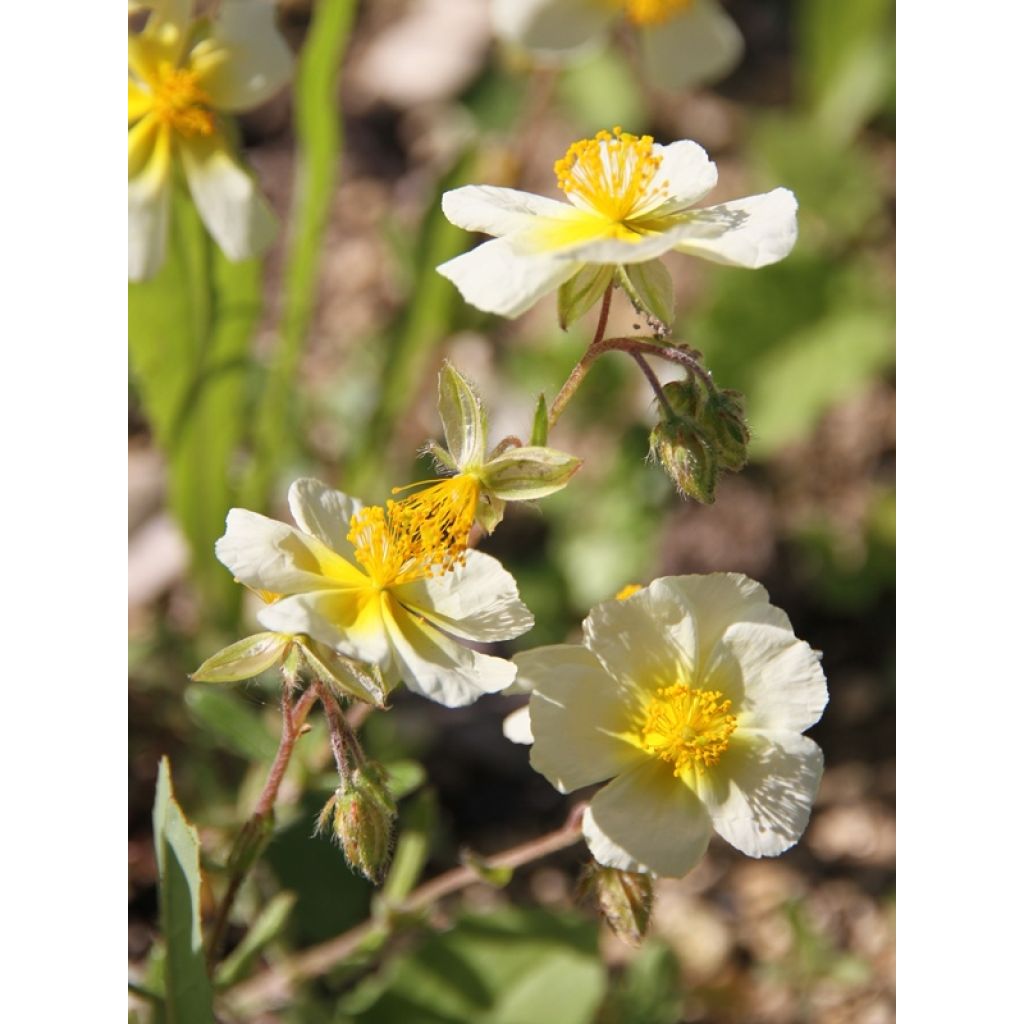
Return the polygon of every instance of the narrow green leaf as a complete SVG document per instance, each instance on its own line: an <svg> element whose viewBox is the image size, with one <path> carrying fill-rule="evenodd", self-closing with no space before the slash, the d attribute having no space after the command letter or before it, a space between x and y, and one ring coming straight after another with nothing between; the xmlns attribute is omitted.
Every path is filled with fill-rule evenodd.
<svg viewBox="0 0 1024 1024"><path fill-rule="evenodd" d="M277 893L261 911L240 943L218 967L215 976L215 982L218 988L226 988L243 979L248 973L253 963L262 950L280 935L286 924L297 899L294 893L288 891Z"/></svg>
<svg viewBox="0 0 1024 1024"><path fill-rule="evenodd" d="M430 838L436 822L437 812L436 797L432 790L428 789L420 793L401 817L399 837L389 873L381 891L381 898L385 906L396 905L406 898L418 882L429 856Z"/></svg>
<svg viewBox="0 0 1024 1024"><path fill-rule="evenodd" d="M533 420L530 441L531 446L543 447L547 444L548 432L548 410L545 395L541 393L538 398Z"/></svg>
<svg viewBox="0 0 1024 1024"><path fill-rule="evenodd" d="M197 683L187 687L185 693L185 703L195 720L216 736L217 740L247 760L270 760L274 755L277 745L259 716L238 692Z"/></svg>
<svg viewBox="0 0 1024 1024"><path fill-rule="evenodd" d="M168 1024L214 1024L211 986L207 973L201 933L199 845L198 832L188 821L174 798L169 760L164 756L160 765L153 816L153 828L160 879L160 918L167 949L165 966L166 1014Z"/></svg>

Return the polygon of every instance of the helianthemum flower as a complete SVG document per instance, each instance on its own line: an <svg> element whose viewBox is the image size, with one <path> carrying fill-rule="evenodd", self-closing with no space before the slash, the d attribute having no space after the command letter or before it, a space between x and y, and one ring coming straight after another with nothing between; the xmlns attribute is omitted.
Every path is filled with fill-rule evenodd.
<svg viewBox="0 0 1024 1024"><path fill-rule="evenodd" d="M606 37L623 18L637 33L640 52L640 67L652 83L666 88L681 89L711 82L731 72L743 54L743 40L738 28L716 0L493 0L494 25L498 35L546 59L560 59L586 51Z"/></svg>
<svg viewBox="0 0 1024 1024"><path fill-rule="evenodd" d="M634 274L670 250L685 253L730 266L756 268L777 262L789 253L797 238L796 197L784 188L702 209L689 209L717 184L717 168L700 146L689 140L660 146L649 136L638 137L617 129L574 143L553 168L567 203L512 189L487 186L468 186L445 193L441 206L449 220L462 228L498 236L474 249L441 265L437 270L455 284L467 301L483 310L510 317L518 316L543 296L576 278L579 290L598 297L621 265Z"/></svg>
<svg viewBox="0 0 1024 1024"><path fill-rule="evenodd" d="M492 556L457 547L458 513L433 504L428 519L390 501L386 508L362 504L312 479L296 480L289 492L289 505L298 529L241 508L229 511L225 535L217 542L216 554L241 583L261 592L270 600L257 616L262 626L274 632L307 635L349 657L377 667L388 687L402 679L412 690L448 706L468 705L484 693L500 691L514 682L515 668L510 661L476 652L458 641L494 642L518 636L532 627L533 617L519 599L515 581Z"/></svg>
<svg viewBox="0 0 1024 1024"><path fill-rule="evenodd" d="M700 860L714 830L738 850L755 857L776 855L793 846L805 829L822 770L822 751L801 733L819 719L827 701L826 683L815 651L795 637L786 614L771 605L763 586L739 574L666 577L622 600L599 604L584 623L584 644L541 648L516 656L521 682L534 688L529 711L534 738L531 763L563 793L610 779L593 798L584 818L584 835L596 860L609 867L672 876L683 876Z"/></svg>
<svg viewBox="0 0 1024 1024"><path fill-rule="evenodd" d="M239 164L225 131L224 115L251 109L272 96L290 77L293 56L275 27L275 6L263 0L223 0L214 21L191 18L191 0L157 0L134 8L149 15L142 30L128 35L128 126L129 280L141 280L154 274L163 263L167 237L174 168L180 166L202 220L228 258L236 261L257 255L270 243L276 229L275 219L248 171Z"/></svg>

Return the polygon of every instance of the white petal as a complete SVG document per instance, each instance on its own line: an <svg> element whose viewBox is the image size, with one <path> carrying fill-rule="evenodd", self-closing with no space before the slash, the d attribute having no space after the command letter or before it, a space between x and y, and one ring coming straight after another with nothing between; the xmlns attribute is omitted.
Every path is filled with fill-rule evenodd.
<svg viewBox="0 0 1024 1024"><path fill-rule="evenodd" d="M603 9L601 4L590 0L493 0L492 7L495 31L499 35L527 49L541 53L558 54L599 43L615 13L610 5Z"/></svg>
<svg viewBox="0 0 1024 1024"><path fill-rule="evenodd" d="M534 624L533 616L520 599L515 580L495 558L477 551L466 551L466 563L441 575L392 587L391 591L400 604L456 637L481 642L492 642L510 639L528 631Z"/></svg>
<svg viewBox="0 0 1024 1024"><path fill-rule="evenodd" d="M778 188L769 193L740 199L689 213L685 222L673 230L675 251L696 255L720 264L750 268L757 268L775 263L787 256L794 246L797 236L797 202L792 192L784 188Z"/></svg>
<svg viewBox="0 0 1024 1024"><path fill-rule="evenodd" d="M266 201L261 195L253 178L236 160L223 139L216 133L208 137L197 136L183 141L181 148L182 161L190 190L204 223L229 260L238 261L259 255L271 244L276 232L276 220Z"/></svg>
<svg viewBox="0 0 1024 1024"><path fill-rule="evenodd" d="M643 704L649 694L658 688L682 682L693 677L696 664L697 640L695 619L688 607L671 589L660 587L661 581L656 582L623 601L607 601L595 607L583 624L585 643L602 661L611 675L622 684L628 684L637 691L639 704Z"/></svg>
<svg viewBox="0 0 1024 1024"><path fill-rule="evenodd" d="M224 0L214 25L209 47L202 43L196 48L192 65L199 77L199 84L209 95L215 108L230 112L248 110L269 99L287 82L292 72L293 55L277 29L275 4L262 0Z"/></svg>
<svg viewBox="0 0 1024 1024"><path fill-rule="evenodd" d="M499 238L487 242L466 253L439 266L437 271L453 282L467 302L482 310L511 318L521 315L543 296L555 290L581 268L581 264L568 259L559 259L546 254L526 253L507 238Z"/></svg>
<svg viewBox="0 0 1024 1024"><path fill-rule="evenodd" d="M523 191L492 186L467 186L444 193L442 197L442 210L449 221L459 227L496 236L501 236L529 227L536 216L557 217L564 213L568 204Z"/></svg>
<svg viewBox="0 0 1024 1024"><path fill-rule="evenodd" d="M317 538L334 551L348 558L354 558L354 549L347 539L352 515L363 507L361 502L329 487L316 479L302 478L292 483L288 493L289 508L293 518L304 532Z"/></svg>
<svg viewBox="0 0 1024 1024"><path fill-rule="evenodd" d="M584 816L583 831L589 848L599 863L625 871L649 871L661 876L682 877L695 866L706 851L712 831L711 820L705 807L690 788L672 775L670 767L660 760L648 760L603 788L594 798Z"/></svg>
<svg viewBox="0 0 1024 1024"><path fill-rule="evenodd" d="M504 720L502 727L503 735L513 743L528 745L532 744L534 740L531 724L529 704L509 714Z"/></svg>
<svg viewBox="0 0 1024 1024"><path fill-rule="evenodd" d="M642 64L652 83L665 89L680 90L715 81L725 76L735 68L742 56L744 48L743 37L735 24L715 0L696 0L690 11L679 15L665 24L641 31Z"/></svg>
<svg viewBox="0 0 1024 1024"><path fill-rule="evenodd" d="M155 274L163 264L170 216L171 148L170 132L162 127L152 118L147 117L129 129L128 232L128 276L131 281L143 280Z"/></svg>
<svg viewBox="0 0 1024 1024"><path fill-rule="evenodd" d="M796 638L791 630L765 624L742 622L730 626L714 649L704 673L706 684L720 690L732 700L739 725L744 728L801 732L819 720L828 700L826 681L817 655L807 643Z"/></svg>
<svg viewBox="0 0 1024 1024"><path fill-rule="evenodd" d="M585 647L574 645L556 645L536 649L516 655L514 660L524 683L535 688L530 703L530 717L534 738L531 765L563 793L610 778L649 758L626 738L634 728L636 708L635 695L610 676L595 655Z"/></svg>
<svg viewBox="0 0 1024 1024"><path fill-rule="evenodd" d="M823 771L823 756L819 746L806 737L792 732L758 734L737 730L720 762L698 779L698 791L710 814L715 830L736 849L751 857L776 856L793 846L804 832Z"/></svg>
<svg viewBox="0 0 1024 1024"><path fill-rule="evenodd" d="M709 158L705 150L695 142L684 140L664 146L655 145L653 150L663 158L650 188L653 192L663 187L673 206L683 209L690 207L704 197L717 184L718 174L716 165Z"/></svg>
<svg viewBox="0 0 1024 1024"><path fill-rule="evenodd" d="M270 591L275 594L293 594L311 590L334 589L346 584L354 588L365 585L368 581L357 569L314 537L304 534L288 525L250 511L236 508L228 511L226 532L215 544L217 558L231 570L238 581L254 589Z"/></svg>
<svg viewBox="0 0 1024 1024"><path fill-rule="evenodd" d="M391 649L381 610L381 601L378 595L367 598L365 592L337 589L307 592L284 598L262 608L258 614L258 621L267 628L275 631L296 634L305 634L350 658L380 666L388 664L391 657Z"/></svg>
<svg viewBox="0 0 1024 1024"><path fill-rule="evenodd" d="M393 602L384 602L384 618L394 654L406 685L415 692L449 707L461 707L472 703L485 693L498 692L508 687L515 679L516 667L506 660L481 654L460 645Z"/></svg>

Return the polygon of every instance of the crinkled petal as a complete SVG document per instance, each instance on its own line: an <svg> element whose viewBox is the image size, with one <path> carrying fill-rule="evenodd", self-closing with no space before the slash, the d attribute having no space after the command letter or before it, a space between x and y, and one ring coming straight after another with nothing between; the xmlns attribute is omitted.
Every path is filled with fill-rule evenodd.
<svg viewBox="0 0 1024 1024"><path fill-rule="evenodd" d="M171 133L153 118L144 118L128 131L129 174L128 185L128 277L132 282L152 277L164 262L170 213L171 157Z"/></svg>
<svg viewBox="0 0 1024 1024"><path fill-rule="evenodd" d="M591 0L492 0L492 11L495 30L498 35L527 49L538 53L556 55L598 44L614 16L612 4L604 6Z"/></svg>
<svg viewBox="0 0 1024 1024"><path fill-rule="evenodd" d="M199 84L210 97L214 108L229 112L248 110L267 100L283 87L291 76L294 60L291 51L276 27L276 6L266 0L225 0L216 19L209 45L200 44L193 55L192 66L198 76Z"/></svg>
<svg viewBox="0 0 1024 1024"><path fill-rule="evenodd" d="M610 674L620 683L636 692L640 704L656 689L682 682L693 677L696 664L697 640L695 619L688 607L661 579L625 600L607 601L595 607L583 624L585 643L602 661Z"/></svg>
<svg viewBox="0 0 1024 1024"><path fill-rule="evenodd" d="M726 76L738 65L744 50L743 37L735 24L715 0L696 0L691 9L663 24L641 31L642 65L652 83L665 89L681 90L716 81Z"/></svg>
<svg viewBox="0 0 1024 1024"><path fill-rule="evenodd" d="M334 589L295 594L263 607L258 614L258 619L266 628L280 632L305 634L351 658L376 665L386 665L391 656L388 634L383 621L381 596L374 592Z"/></svg>
<svg viewBox="0 0 1024 1024"><path fill-rule="evenodd" d="M503 735L511 742L524 745L531 745L534 740L531 723L529 706L528 704L511 713L503 720L502 729Z"/></svg>
<svg viewBox="0 0 1024 1024"><path fill-rule="evenodd" d="M234 575L238 581L254 589L287 595L314 590L346 588L355 590L365 589L369 580L355 567L315 537L303 533L288 525L248 510L235 508L228 512L226 533L216 542L215 551L218 558Z"/></svg>
<svg viewBox="0 0 1024 1024"><path fill-rule="evenodd" d="M472 703L485 693L498 692L508 687L515 679L516 667L506 660L481 654L462 646L393 601L386 601L382 603L385 623L395 657L406 685L413 691L448 707L461 707Z"/></svg>
<svg viewBox="0 0 1024 1024"><path fill-rule="evenodd" d="M465 565L457 565L444 574L391 587L391 592L400 604L456 637L481 642L492 642L510 639L528 631L534 624L533 616L520 599L515 579L503 568L497 559L477 551L468 550Z"/></svg>
<svg viewBox="0 0 1024 1024"><path fill-rule="evenodd" d="M311 478L302 478L293 482L288 493L288 501L291 514L298 525L304 532L317 538L333 551L348 559L354 559L354 548L347 538L352 516L363 507L360 501L328 487L318 480Z"/></svg>
<svg viewBox="0 0 1024 1024"><path fill-rule="evenodd" d="M697 790L711 816L715 831L737 849L750 857L777 856L794 845L805 830L823 770L823 755L816 743L804 736L790 732L758 733L737 730L731 739L729 747L717 765L697 778Z"/></svg>
<svg viewBox="0 0 1024 1024"><path fill-rule="evenodd" d="M584 816L583 831L590 850L600 864L626 871L644 871L663 876L681 877L694 868L706 851L712 832L710 816L694 791L674 777L669 766L662 761L648 760L613 781L596 794Z"/></svg>
<svg viewBox="0 0 1024 1024"><path fill-rule="evenodd" d="M534 688L530 703L530 718L534 738L531 765L563 793L618 775L648 757L630 739L635 730L637 705L635 694L610 676L596 656L585 647L574 645L556 645L536 649L516 655L514 659L523 682Z"/></svg>
<svg viewBox="0 0 1024 1024"><path fill-rule="evenodd" d="M661 164L650 187L652 191L664 190L672 206L681 210L689 207L699 201L717 185L718 175L716 164L710 160L705 150L694 141L682 140L663 146L654 146L654 152L661 155Z"/></svg>
<svg viewBox="0 0 1024 1024"><path fill-rule="evenodd" d="M499 236L509 234L529 227L535 217L558 217L564 213L568 204L523 191L493 186L465 186L445 193L442 197L442 210L450 222L463 229Z"/></svg>
<svg viewBox="0 0 1024 1024"><path fill-rule="evenodd" d="M512 318L521 315L545 295L555 290L581 268L581 264L567 259L561 259L542 253L525 252L508 238L499 238L484 243L474 249L439 266L437 271L454 283L466 301L484 311Z"/></svg>
<svg viewBox="0 0 1024 1024"><path fill-rule="evenodd" d="M797 201L792 192L784 188L778 188L769 193L735 200L687 214L686 221L672 231L675 238L673 247L676 251L698 256L724 265L757 268L778 262L789 254L797 239Z"/></svg>
<svg viewBox="0 0 1024 1024"><path fill-rule="evenodd" d="M181 150L183 165L193 199L206 226L225 254L233 262L260 255L271 243L276 233L276 219L250 173L238 163L225 141L218 133L206 137L198 136L182 140Z"/></svg>
<svg viewBox="0 0 1024 1024"><path fill-rule="evenodd" d="M819 720L828 700L826 681L818 656L807 643L795 637L790 629L753 622L740 622L728 627L711 654L703 676L706 685L722 691L733 703L739 726L752 729L802 732Z"/></svg>

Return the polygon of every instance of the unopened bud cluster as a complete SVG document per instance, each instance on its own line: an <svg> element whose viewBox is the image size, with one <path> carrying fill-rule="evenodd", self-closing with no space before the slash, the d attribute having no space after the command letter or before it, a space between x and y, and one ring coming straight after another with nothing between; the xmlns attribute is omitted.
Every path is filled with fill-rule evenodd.
<svg viewBox="0 0 1024 1024"><path fill-rule="evenodd" d="M330 799L321 812L318 824L319 831L331 831L341 847L349 865L375 884L379 884L384 878L391 859L393 828L396 812L396 806L387 788L383 769L371 762L355 768Z"/></svg>

